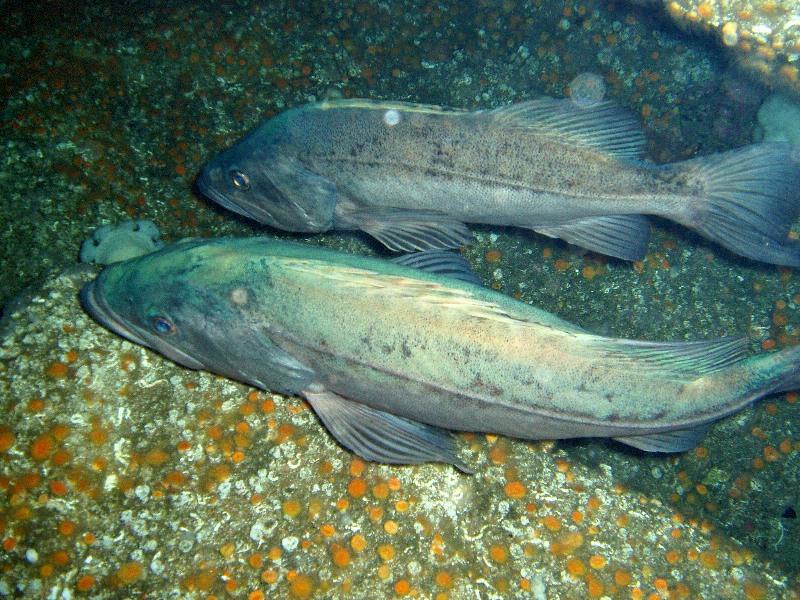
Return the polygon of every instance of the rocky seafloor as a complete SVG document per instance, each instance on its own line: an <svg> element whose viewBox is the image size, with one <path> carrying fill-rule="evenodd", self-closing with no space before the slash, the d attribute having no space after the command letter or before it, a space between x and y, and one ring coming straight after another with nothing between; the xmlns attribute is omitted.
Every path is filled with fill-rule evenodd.
<svg viewBox="0 0 800 600"><path fill-rule="evenodd" d="M653 5L661 4L663 8L679 25L690 30L710 33L717 42L729 52L731 58L743 70L766 85L780 89L796 97L800 97L800 5L794 0L656 0Z"/></svg>
<svg viewBox="0 0 800 600"><path fill-rule="evenodd" d="M182 597L303 598L315 597L523 598L796 598L798 581L762 552L737 543L713 518L675 507L673 499L636 478L622 482L638 460L616 446L609 452L566 450L551 442L527 443L490 435L459 435L462 458L476 473L468 476L447 465L396 467L367 463L338 447L303 401L254 390L208 373L189 371L97 327L78 305L77 291L95 272L85 266L55 277L20 301L3 322L0 363L5 420L0 430L3 548L0 596L59 598ZM674 494L696 496L694 503L712 502L722 488L750 511L759 507L755 495L776 483L775 461L796 469L800 441L780 446L769 466L732 481L724 439L748 426L733 418L695 454L702 466L675 476ZM669 472L675 462L661 458L653 468Z"/></svg>
<svg viewBox="0 0 800 600"><path fill-rule="evenodd" d="M769 92L701 32L676 29L646 6L600 2L356 3L241 3L213 5L175 2L129 5L33 3L2 4L0 167L0 293L4 306L0 343L0 597L313 597L795 598L799 595L800 404L795 393L777 395L721 423L697 450L672 457L645 456L599 441L533 444L493 436L460 436L463 457L477 472L470 477L445 466L393 467L363 463L337 446L304 403L184 369L108 333L81 312L75 293L95 270L75 267L81 243L97 226L130 218L152 218L168 238L265 232L197 197L191 186L200 165L261 120L290 106L330 96L386 98L472 108L496 106L545 94L562 97L574 76L589 71L603 76L608 96L640 116L648 139L648 158L662 163L748 144L760 103ZM646 259L633 265L606 259L530 233L476 226L476 240L463 251L486 284L602 334L655 340L693 339L747 333L759 352L798 343L800 295L796 271L742 261L677 227L658 221ZM362 236L327 234L303 239L354 252L381 252Z"/></svg>

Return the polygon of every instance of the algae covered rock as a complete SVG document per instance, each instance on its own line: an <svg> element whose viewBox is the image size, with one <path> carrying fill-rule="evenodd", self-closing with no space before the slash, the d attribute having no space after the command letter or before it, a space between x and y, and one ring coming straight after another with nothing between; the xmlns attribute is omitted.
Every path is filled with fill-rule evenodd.
<svg viewBox="0 0 800 600"><path fill-rule="evenodd" d="M428 598L571 598L673 594L677 597L792 597L791 585L782 572L716 530L713 523L686 518L656 498L616 483L613 464L587 465L550 443L532 444L494 436L460 435L461 456L477 473L469 477L448 466L392 467L362 462L335 444L301 400L260 392L210 374L183 369L102 329L82 312L76 292L95 272L88 266L51 278L10 310L3 323L0 351L0 538L0 596L68 598L85 592L92 598L148 597L169 598L221 596L237 598L383 598L397 596ZM639 460L621 452L618 460Z"/></svg>
<svg viewBox="0 0 800 600"><path fill-rule="evenodd" d="M722 2L718 0L661 0L666 12L680 25L707 30L715 37L720 45L728 50L738 65L752 76L771 87L783 90L796 98L800 96L800 14L796 0L733 0Z"/></svg>

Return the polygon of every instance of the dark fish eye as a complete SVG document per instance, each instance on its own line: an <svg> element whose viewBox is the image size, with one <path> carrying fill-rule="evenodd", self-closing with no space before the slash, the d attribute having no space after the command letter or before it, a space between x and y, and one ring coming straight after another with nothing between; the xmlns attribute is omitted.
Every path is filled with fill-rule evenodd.
<svg viewBox="0 0 800 600"><path fill-rule="evenodd" d="M151 325L153 329L157 334L162 335L168 335L174 333L176 329L173 323L168 319L162 316L156 316L151 319Z"/></svg>
<svg viewBox="0 0 800 600"><path fill-rule="evenodd" d="M237 170L233 170L229 173L233 186L240 189L250 189L250 180L248 176L244 173Z"/></svg>

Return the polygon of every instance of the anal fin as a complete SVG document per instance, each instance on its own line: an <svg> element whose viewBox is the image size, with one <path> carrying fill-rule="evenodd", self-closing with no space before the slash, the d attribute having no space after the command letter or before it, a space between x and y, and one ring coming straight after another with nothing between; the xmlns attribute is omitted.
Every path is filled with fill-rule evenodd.
<svg viewBox="0 0 800 600"><path fill-rule="evenodd" d="M636 448L646 452L670 453L683 452L695 448L706 435L712 424L705 424L690 428L665 432L636 436L614 437L616 441Z"/></svg>
<svg viewBox="0 0 800 600"><path fill-rule="evenodd" d="M451 433L446 430L372 408L360 403L346 399L332 392L326 391L319 392L305 391L301 394L306 398L331 434L345 447L366 460L391 464L416 464L428 462L442 462L450 464L467 474L472 472L456 455L455 441Z"/></svg>
<svg viewBox="0 0 800 600"><path fill-rule="evenodd" d="M649 220L642 215L626 214L589 217L531 227L535 231L551 237L559 238L586 249L625 260L641 260L646 252L649 239Z"/></svg>

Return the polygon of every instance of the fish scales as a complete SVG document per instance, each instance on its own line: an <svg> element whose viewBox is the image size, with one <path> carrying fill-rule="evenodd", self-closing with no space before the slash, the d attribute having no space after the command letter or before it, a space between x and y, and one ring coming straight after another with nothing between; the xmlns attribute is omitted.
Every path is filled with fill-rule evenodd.
<svg viewBox="0 0 800 600"><path fill-rule="evenodd" d="M480 402L484 410L492 403L525 411L580 414L586 419L601 420L614 415L622 426L647 420L646 411L662 412L659 401L641 407L629 401L662 381L649 374L637 383L627 371L609 369L599 377L595 371L597 358L582 350L578 334L559 331L541 322L541 316L521 305L506 314L496 310L496 298L483 302L473 294L452 294L453 289L373 272L359 272L360 281L342 285L330 263L306 264L302 270L277 261L271 267L271 279L275 294L284 299L279 307L284 319L292 321L292 337L299 352L312 364L323 362L341 378L354 362L368 367L389 378L376 389L384 390L389 385L405 392L403 382L416 381L428 389L461 395L462 405L471 398ZM618 393L612 402L603 398L620 388L621 378L631 395ZM475 422L447 423L448 428L471 430ZM582 389L569 390L564 382L582 381ZM662 390L674 397L678 385ZM554 405L554 398L564 399L561 406Z"/></svg>
<svg viewBox="0 0 800 600"><path fill-rule="evenodd" d="M742 340L726 339L697 342L654 343L615 339L590 334L548 313L479 286L399 264L265 239L225 239L188 242L108 268L81 292L84 306L102 324L191 368L203 368L266 389L307 397L324 424L343 444L370 459L393 463L438 460L459 464L439 430L483 431L530 439L611 436L646 450L681 450L695 444L707 424L740 409L764 394L797 385L799 348L744 359Z"/></svg>
<svg viewBox="0 0 800 600"><path fill-rule="evenodd" d="M303 155L304 161L316 172L336 179L344 195L364 199L365 205L441 211L461 221L503 225L534 226L548 220L593 215L666 211L686 193L676 185L666 183L658 172L645 170L616 161L597 149L576 147L565 140L530 129L497 127L491 114L448 111L415 112L396 109L401 116L397 125L388 128L382 120L387 108L378 105L370 108L310 111L302 116L304 130L325 133L296 140L297 145L309 148ZM342 211L342 222L354 218Z"/></svg>
<svg viewBox="0 0 800 600"><path fill-rule="evenodd" d="M648 214L670 219L692 229L740 255L761 261L791 266L800 266L800 244L789 237L790 225L800 214L800 154L788 143L757 144L659 167L643 161L644 137L638 124L628 113L608 102L581 108L570 101L542 98L492 110L461 111L408 103L359 100L330 101L293 108L268 121L208 163L197 179L198 189L212 200L261 223L289 231L364 230L392 250L408 251L459 247L471 241L466 223L519 226L627 261L644 257L649 239Z"/></svg>

